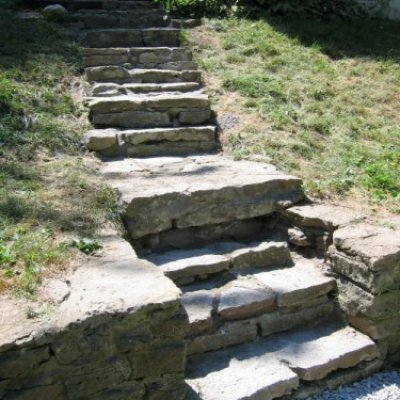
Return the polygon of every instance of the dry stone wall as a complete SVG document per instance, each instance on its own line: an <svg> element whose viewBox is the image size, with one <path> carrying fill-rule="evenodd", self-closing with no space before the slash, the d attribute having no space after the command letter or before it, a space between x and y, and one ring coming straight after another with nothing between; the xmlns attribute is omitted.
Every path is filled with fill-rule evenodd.
<svg viewBox="0 0 400 400"><path fill-rule="evenodd" d="M184 399L184 374L186 359L186 345L183 339L188 325L187 318L179 301L180 292L171 281L166 278L153 266L137 259L129 244L115 237L104 241L104 254L79 267L70 278L70 291L68 299L59 305L48 318L27 319L23 303L0 298L2 310L2 327L0 335L0 398L4 400L77 400L81 399L112 400L137 400Z"/></svg>
<svg viewBox="0 0 400 400"><path fill-rule="evenodd" d="M337 302L352 326L376 340L380 347L382 354L386 357L389 364L400 362L400 231L398 227L393 229L369 224L363 221L362 216L349 209L318 204L303 204L282 211L283 224L286 228L289 242L300 248L316 249L320 255L325 256L333 274L337 277L338 291Z"/></svg>

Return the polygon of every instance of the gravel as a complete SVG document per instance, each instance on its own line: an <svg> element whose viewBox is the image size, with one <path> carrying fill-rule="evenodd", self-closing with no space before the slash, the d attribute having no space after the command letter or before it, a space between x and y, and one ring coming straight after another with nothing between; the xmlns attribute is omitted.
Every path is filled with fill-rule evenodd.
<svg viewBox="0 0 400 400"><path fill-rule="evenodd" d="M339 387L338 389L330 391L326 391L319 395L311 397L307 400L400 400L400 371L393 371L387 372L378 373L366 379L348 386Z"/></svg>

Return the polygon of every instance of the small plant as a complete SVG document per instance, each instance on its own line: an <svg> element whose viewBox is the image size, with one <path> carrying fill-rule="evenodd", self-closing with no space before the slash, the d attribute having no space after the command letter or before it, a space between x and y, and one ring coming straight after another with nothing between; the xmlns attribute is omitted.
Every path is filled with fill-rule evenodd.
<svg viewBox="0 0 400 400"><path fill-rule="evenodd" d="M85 238L81 238L79 239L75 239L71 241L70 246L76 248L80 251L88 255L92 254L96 251L102 248L102 246L99 242L98 240L94 239Z"/></svg>

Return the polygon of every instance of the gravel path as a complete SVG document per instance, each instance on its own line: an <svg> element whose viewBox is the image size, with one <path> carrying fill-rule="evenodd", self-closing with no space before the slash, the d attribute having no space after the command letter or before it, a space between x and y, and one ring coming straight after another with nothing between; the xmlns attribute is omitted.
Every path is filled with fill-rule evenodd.
<svg viewBox="0 0 400 400"><path fill-rule="evenodd" d="M332 391L326 391L319 395L310 398L307 400L400 400L400 371L392 371L390 372L386 372L378 373L357 383L347 386L341 387Z"/></svg>

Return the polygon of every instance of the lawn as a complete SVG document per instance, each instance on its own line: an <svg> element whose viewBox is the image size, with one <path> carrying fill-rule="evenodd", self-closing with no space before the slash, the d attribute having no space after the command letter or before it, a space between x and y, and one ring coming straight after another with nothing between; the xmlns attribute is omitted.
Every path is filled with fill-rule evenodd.
<svg viewBox="0 0 400 400"><path fill-rule="evenodd" d="M356 206L368 204L370 209L382 209L394 213L400 213L400 56L400 23L375 20L343 21L298 20L268 17L255 20L234 17L208 20L203 26L188 33L188 41L195 51L197 62L205 72L205 79L220 121L233 116L240 117L237 124L227 126L222 135L225 150L238 158L250 158L271 161L282 169L303 178L307 194L313 198L349 202Z"/></svg>
<svg viewBox="0 0 400 400"><path fill-rule="evenodd" d="M9 13L3 11L0 15L0 241L0 292L9 290L24 295L33 295L43 277L59 275L78 257L96 248L96 237L100 228L110 221L115 220L116 210L114 193L95 175L96 161L86 154L81 142L81 136L88 127L86 112L82 103L83 85L77 44L61 31L60 27L41 20L21 20Z"/></svg>

